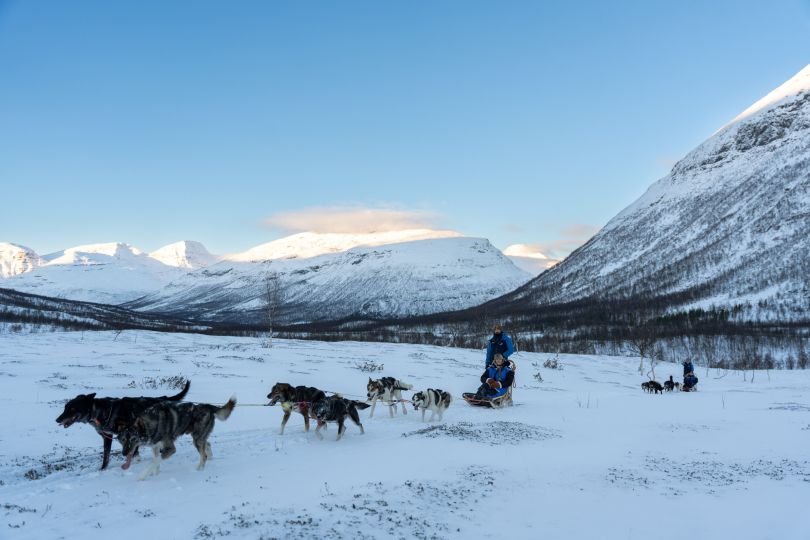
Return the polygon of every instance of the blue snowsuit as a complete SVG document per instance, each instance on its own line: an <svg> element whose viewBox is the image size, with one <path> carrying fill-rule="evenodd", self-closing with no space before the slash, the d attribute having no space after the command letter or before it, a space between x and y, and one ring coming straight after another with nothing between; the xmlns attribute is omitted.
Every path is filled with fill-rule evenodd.
<svg viewBox="0 0 810 540"><path fill-rule="evenodd" d="M495 333L487 342L487 349L485 361L485 368L488 368L492 362L495 354L500 353L506 359L515 352L515 349L513 341L509 335L503 333L499 334Z"/></svg>
<svg viewBox="0 0 810 540"><path fill-rule="evenodd" d="M486 368L480 379L482 384L477 393L482 398L495 398L505 395L514 380L514 373L508 363L504 363L499 369L494 363ZM489 379L493 379L501 383L501 388L493 389L485 382Z"/></svg>
<svg viewBox="0 0 810 540"><path fill-rule="evenodd" d="M684 380L683 385L685 390L690 390L698 383L698 379L694 373L694 367L691 361L686 361L688 362L683 362L684 374Z"/></svg>

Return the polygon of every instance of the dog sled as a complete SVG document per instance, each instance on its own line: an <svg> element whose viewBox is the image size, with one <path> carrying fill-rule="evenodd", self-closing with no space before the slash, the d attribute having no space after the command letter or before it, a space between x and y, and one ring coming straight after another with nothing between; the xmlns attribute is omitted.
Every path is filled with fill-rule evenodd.
<svg viewBox="0 0 810 540"><path fill-rule="evenodd" d="M466 402L472 406L491 408L497 409L514 405L512 397L513 393L513 389L515 385L513 380L513 384L508 387L506 392L502 395L494 398L489 398L483 399L477 398L476 393L463 393L462 397ZM516 366L514 361L509 360L509 366L513 373L516 372Z"/></svg>

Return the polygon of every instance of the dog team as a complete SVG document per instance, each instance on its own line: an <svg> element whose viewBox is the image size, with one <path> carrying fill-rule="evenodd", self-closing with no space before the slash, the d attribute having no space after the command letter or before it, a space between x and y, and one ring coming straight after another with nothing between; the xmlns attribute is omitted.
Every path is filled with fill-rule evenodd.
<svg viewBox="0 0 810 540"><path fill-rule="evenodd" d="M176 452L175 442L181 435L190 434L194 445L199 454L198 470L202 470L207 460L212 457L212 450L208 439L214 428L215 420L226 421L236 406L236 398L232 397L222 406L182 401L190 389L190 381L186 381L184 388L174 396L148 397L98 398L95 393L78 396L67 402L56 422L66 428L77 422L90 424L103 439L102 471L108 467L113 438L118 438L125 461L121 468L128 469L142 446L152 448L153 460L141 474L139 479L158 474L161 460L166 459ZM305 430L309 431L310 419L316 420L315 434L322 440L320 430L330 423L338 423L337 441L341 439L346 429L345 422L348 417L364 433L358 411L371 407L369 418L373 417L378 400L388 405L390 417L394 416L397 404L401 404L403 414L408 414L401 391L412 389L411 385L388 376L377 380L369 379L367 386L367 399L370 403L347 399L338 394L327 396L326 392L316 388L279 383L275 384L267 396L270 405L280 404L283 412L280 434L283 432L293 410L303 416ZM430 422L437 415L440 422L453 397L448 392L431 388L414 394L411 401L416 411L422 410L422 422L426 411L431 411Z"/></svg>
<svg viewBox="0 0 810 540"><path fill-rule="evenodd" d="M682 362L683 370L683 384L674 380L672 374L663 384L663 385L654 380L647 381L641 384L642 389L646 392L654 394L662 394L664 391L671 392L675 390L686 392L692 392L697 391L697 384L699 380L694 372L694 364L688 359Z"/></svg>

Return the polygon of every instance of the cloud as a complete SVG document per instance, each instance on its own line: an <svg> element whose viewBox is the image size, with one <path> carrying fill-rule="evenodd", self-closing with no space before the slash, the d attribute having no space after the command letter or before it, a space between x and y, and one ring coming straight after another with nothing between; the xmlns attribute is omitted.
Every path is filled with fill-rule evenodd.
<svg viewBox="0 0 810 540"><path fill-rule="evenodd" d="M503 250L503 254L510 258L516 266L531 273L531 274L536 275L558 263L558 260L547 256L542 250L540 244L515 244L509 246Z"/></svg>
<svg viewBox="0 0 810 540"><path fill-rule="evenodd" d="M563 259L576 249L586 242L595 234L599 231L599 227L587 224L571 224L560 229L557 239L534 245L538 251L553 259Z"/></svg>
<svg viewBox="0 0 810 540"><path fill-rule="evenodd" d="M503 250L503 255L529 258L541 260L547 260L550 258L544 254L539 244L515 244L509 246Z"/></svg>
<svg viewBox="0 0 810 540"><path fill-rule="evenodd" d="M267 218L264 223L269 226L289 233L304 232L333 233L371 233L415 229L436 229L439 216L427 211L380 208L350 207L312 207L300 210L278 213Z"/></svg>

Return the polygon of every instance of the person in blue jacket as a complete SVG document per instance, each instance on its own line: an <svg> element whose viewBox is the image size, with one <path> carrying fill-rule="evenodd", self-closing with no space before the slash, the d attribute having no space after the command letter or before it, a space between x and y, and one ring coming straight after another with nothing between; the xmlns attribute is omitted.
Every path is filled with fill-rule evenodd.
<svg viewBox="0 0 810 540"><path fill-rule="evenodd" d="M496 353L493 358L493 362L485 369L480 379L482 384L476 393L476 399L492 399L505 395L514 380L514 372L511 368L509 363L502 354Z"/></svg>
<svg viewBox="0 0 810 540"><path fill-rule="evenodd" d="M690 360L685 360L687 361L682 362L684 374L683 391L694 391L695 387L698 382L698 379L694 373L694 366Z"/></svg>
<svg viewBox="0 0 810 540"><path fill-rule="evenodd" d="M494 331L493 336L487 341L487 349L485 361L485 368L488 368L492 362L495 354L501 354L504 358L508 360L509 356L515 352L515 348L512 338L508 335L503 333L501 324L496 324L494 327Z"/></svg>

